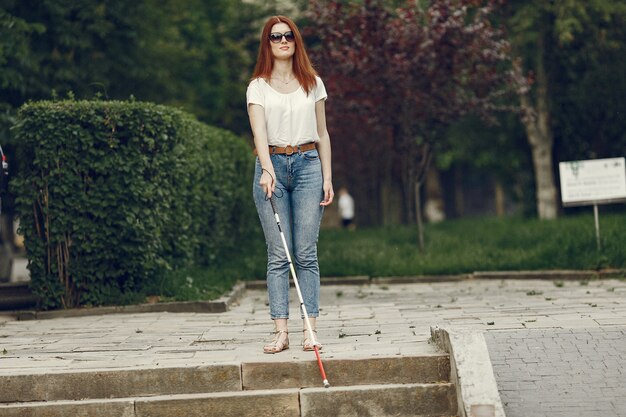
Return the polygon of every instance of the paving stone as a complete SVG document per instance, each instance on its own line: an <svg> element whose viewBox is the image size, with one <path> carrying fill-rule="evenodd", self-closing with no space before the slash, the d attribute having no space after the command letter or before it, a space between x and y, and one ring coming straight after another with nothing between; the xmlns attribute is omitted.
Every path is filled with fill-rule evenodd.
<svg viewBox="0 0 626 417"><path fill-rule="evenodd" d="M616 417L625 415L626 409L609 400L626 396L626 378L623 374L609 371L618 367L623 367L623 362L615 361L610 368L606 363L619 349L626 349L626 336L620 328L573 329L569 334L558 333L547 330L534 330L520 331L513 334L506 332L491 332L486 335L491 356L499 359L493 362L493 367L500 389L507 416L533 415L539 417L556 415L555 410L564 415L582 417L600 415L604 417ZM508 341L517 336L528 346L538 345L539 349L521 349ZM511 380L518 384L517 389L510 389ZM573 346L577 347L576 351L569 349ZM504 344L509 349L501 349ZM520 360L524 365L518 367Z"/></svg>

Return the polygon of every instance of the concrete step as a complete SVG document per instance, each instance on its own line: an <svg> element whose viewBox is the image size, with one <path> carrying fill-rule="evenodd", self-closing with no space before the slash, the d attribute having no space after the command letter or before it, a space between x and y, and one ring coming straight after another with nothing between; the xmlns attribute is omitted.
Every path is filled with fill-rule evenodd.
<svg viewBox="0 0 626 417"><path fill-rule="evenodd" d="M50 372L43 374L28 374L0 375L0 403L19 402L52 401L136 397L158 395L203 393L210 392L241 391L241 366L237 364L221 364L202 367L160 368L61 372Z"/></svg>
<svg viewBox="0 0 626 417"><path fill-rule="evenodd" d="M321 377L315 360L301 361L273 362L211 365L199 367L129 369L111 369L64 372L48 372L40 374L0 374L0 403L17 402L73 400L108 398L140 397L158 395L187 394L251 390L321 387ZM411 357L368 358L348 360L342 359L324 359L324 366L332 387L362 385L449 382L450 370L449 356L445 353Z"/></svg>
<svg viewBox="0 0 626 417"><path fill-rule="evenodd" d="M456 395L454 387L450 382L441 384L403 384L318 388L263 390L200 394L191 394L105 400L60 401L53 402L0 404L0 414L4 417L23 417L27 416L66 417L82 416L99 417L166 417L179 416L194 417L217 416L223 417L260 416L270 415L278 417L375 416L379 417L392 416L451 417L457 414Z"/></svg>
<svg viewBox="0 0 626 417"><path fill-rule="evenodd" d="M343 359L335 359L323 360L326 373L332 386L421 383L449 382L450 370L450 363L448 354L439 354L424 356L357 359L351 360ZM244 390L263 389L321 387L321 379L319 369L315 361L299 362L284 362L242 363L242 384Z"/></svg>
<svg viewBox="0 0 626 417"><path fill-rule="evenodd" d="M12 282L8 283L0 283L0 310L14 310L26 308L30 308L36 305L37 299L31 292L28 282Z"/></svg>
<svg viewBox="0 0 626 417"><path fill-rule="evenodd" d="M300 393L301 417L338 416L379 417L394 416L435 416L440 417L457 415L457 404L456 391L453 383L441 383L439 384L402 384L353 386L332 388L328 389L320 388L303 389Z"/></svg>

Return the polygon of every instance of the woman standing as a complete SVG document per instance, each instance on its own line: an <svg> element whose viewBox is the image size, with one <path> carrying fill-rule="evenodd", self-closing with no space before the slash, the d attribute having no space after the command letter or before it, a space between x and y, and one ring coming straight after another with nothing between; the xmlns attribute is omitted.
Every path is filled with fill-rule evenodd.
<svg viewBox="0 0 626 417"><path fill-rule="evenodd" d="M304 302L313 330L319 313L319 296L320 276L317 255L317 243L323 208L332 203L334 195L332 183L330 138L326 127L325 108L326 90L307 56L300 32L293 21L283 16L274 16L265 23L261 36L260 48L254 73L247 91L247 107L257 155L253 191L253 195L264 233L268 251L267 282L271 317L276 328L271 342L264 347L264 353L277 353L289 347L288 331L289 305L289 266L269 200L274 195L276 206L294 263ZM304 329L303 350L314 350L312 342Z"/></svg>

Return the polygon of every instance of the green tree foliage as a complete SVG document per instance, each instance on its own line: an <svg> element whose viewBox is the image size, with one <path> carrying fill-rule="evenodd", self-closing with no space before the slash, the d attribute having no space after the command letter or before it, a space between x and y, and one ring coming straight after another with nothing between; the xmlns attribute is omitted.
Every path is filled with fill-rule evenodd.
<svg viewBox="0 0 626 417"><path fill-rule="evenodd" d="M259 20L274 9L276 5L257 4L242 0L132 0L3 0L0 4L0 140L9 158L11 174L16 176L19 163L10 127L14 122L17 109L28 101L70 96L83 99L99 96L110 99L127 99L132 96L138 99L177 106L195 115L202 121L240 133L249 131L245 106L245 90L258 44ZM3 201L6 215L13 214L13 194Z"/></svg>
<svg viewBox="0 0 626 417"><path fill-rule="evenodd" d="M256 31L254 27L261 9L253 4L244 3L239 1L219 0L208 2L200 0L185 0L183 9L179 1L169 1L166 6L170 8L166 14L170 17L171 33L161 47L170 51L164 55L169 57L168 69L171 73L167 85L165 85L167 102L180 106L196 115L203 121L241 133L247 131L247 121L245 109L245 89L254 57L251 51L256 47ZM153 1L152 8L161 7L161 1ZM150 97L154 101L163 101L162 97ZM159 60L153 60L153 65Z"/></svg>
<svg viewBox="0 0 626 417"><path fill-rule="evenodd" d="M624 103L622 98L626 90L623 74L626 70L624 21L626 17L626 3L619 1L615 2L600 0L559 0L547 2L538 0L530 0L523 2L510 2L506 13L515 53L522 58L524 69L528 71L532 89L526 98L522 97L522 105L530 110L539 122L539 134L533 134L525 119L529 141L532 145L537 185L538 213L543 219L542 212L556 214L556 208L546 211L542 209L541 196L548 195L546 185L555 174L555 166L545 170L547 164L537 164L537 157L547 154L549 159L563 160L580 159L622 155L626 142L623 126ZM555 192L553 205L557 205L557 196ZM551 155L556 148L556 156Z"/></svg>
<svg viewBox="0 0 626 417"><path fill-rule="evenodd" d="M141 74L158 81L158 70L153 66L147 66L150 48L142 48L142 43L148 44L146 29L149 23L155 16L142 8L143 2L126 2L120 1L106 2L50 0L37 1L31 0L7 1L4 18L25 21L41 30L28 32L23 42L27 46L32 65L26 68L19 83L3 87L3 97L9 97L12 105L17 106L30 99L49 98L54 92L64 95L71 91L77 96L87 96L99 92L114 97L120 94L130 94L125 87L136 84L141 89ZM11 71L13 66L2 67L2 73Z"/></svg>
<svg viewBox="0 0 626 417"><path fill-rule="evenodd" d="M414 219L415 184L421 181L433 146L444 138L444 128L464 115L471 113L492 119L494 110L507 108L503 96L513 91L513 79L507 71L510 66L508 44L500 27L491 21L495 2L460 0L437 0L422 8L413 1L405 1L392 10L386 2L370 0L358 4L339 2L313 2L309 17L313 23L307 33L319 39L319 47L313 48L312 53L320 64L320 70L335 98L329 105L329 122L332 130L349 136L346 146L351 147L356 143L378 155L385 153L387 160L376 164L382 167L380 175L363 175L361 181L368 182L374 177L388 177L387 171L395 170L394 175L402 185L406 220ZM354 152L346 152L352 155L350 169L355 172L371 166L370 154L357 162ZM330 29L327 22L334 22Z"/></svg>
<svg viewBox="0 0 626 417"><path fill-rule="evenodd" d="M0 138L5 139L9 136L8 130L14 119L14 108L22 102L24 96L32 93L34 89L32 75L37 71L37 63L30 48L29 39L33 34L44 32L45 26L38 24L31 24L22 19L11 15L5 10L0 8L0 47L0 96Z"/></svg>
<svg viewBox="0 0 626 417"><path fill-rule="evenodd" d="M541 57L547 74L550 125L554 133L554 160L560 161L622 156L626 147L626 132L622 116L626 113L626 102L622 99L626 93L626 34L622 23L626 18L626 3L601 1L531 1L509 2L502 10L502 21L506 24L515 55L523 59L524 69L531 81L532 98L537 99L537 66ZM496 127L488 127L474 119L461 121L453 125L444 148L437 156L440 167L444 169L460 165L496 178L506 184L508 195L523 203L522 211L529 214L536 213L530 149L521 124L507 116ZM540 36L544 50L539 51L537 46Z"/></svg>
<svg viewBox="0 0 626 417"><path fill-rule="evenodd" d="M260 27L259 20L276 10L277 5L227 0L135 0L5 0L0 8L0 26L3 42L0 52L0 105L5 113L14 113L19 106L29 100L50 98L54 95L65 97L70 91L76 98L88 98L99 95L112 99L125 99L132 95L138 99L179 106L199 117L202 121L241 133L248 130L245 109L245 87L254 61ZM11 122L7 118L0 128L6 131Z"/></svg>
<svg viewBox="0 0 626 417"><path fill-rule="evenodd" d="M569 0L557 3L553 11L555 17L552 38L551 77L553 109L557 160L585 159L622 156L626 147L626 130L624 126L626 83L626 30L624 26L626 19L626 3L622 1L610 2L598 0L584 1Z"/></svg>

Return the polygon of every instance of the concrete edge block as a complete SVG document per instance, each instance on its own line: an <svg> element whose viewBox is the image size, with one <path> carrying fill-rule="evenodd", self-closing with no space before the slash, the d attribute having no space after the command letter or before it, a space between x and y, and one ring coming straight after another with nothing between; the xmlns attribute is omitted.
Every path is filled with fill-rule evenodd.
<svg viewBox="0 0 626 417"><path fill-rule="evenodd" d="M405 276L375 277L371 279L371 284L384 285L398 284L421 283L455 282L462 281L470 278L470 274L459 274L457 275L429 275Z"/></svg>
<svg viewBox="0 0 626 417"><path fill-rule="evenodd" d="M19 321L23 321L36 320L37 318L37 312L34 310L26 310L22 311L18 311L8 312L6 313L11 316L16 320Z"/></svg>
<svg viewBox="0 0 626 417"><path fill-rule="evenodd" d="M180 313L222 313L228 311L230 307L238 302L246 291L246 285L242 282L237 282L229 294L223 296L216 300L205 301L172 302L162 303L133 305L125 306L110 306L87 308L80 308L64 310L44 311L38 311L32 310L8 312L6 314L15 317L18 321L37 320L59 318L80 317L97 315L118 314L128 314L161 312Z"/></svg>
<svg viewBox="0 0 626 417"><path fill-rule="evenodd" d="M602 280L603 279L626 278L626 269L604 269L606 270L602 270L598 271L599 276Z"/></svg>
<svg viewBox="0 0 626 417"><path fill-rule="evenodd" d="M596 279L600 277L598 271L592 270L522 270L520 271L474 271L470 276L474 279L518 279L522 280L526 279L543 280L575 280Z"/></svg>
<svg viewBox="0 0 626 417"><path fill-rule="evenodd" d="M267 288L265 280L246 280L244 283L246 289L251 290L264 290Z"/></svg>
<svg viewBox="0 0 626 417"><path fill-rule="evenodd" d="M370 283L370 277L366 275L359 276L355 276L335 277L323 277L319 280L321 285L366 285Z"/></svg>
<svg viewBox="0 0 626 417"><path fill-rule="evenodd" d="M237 281L233 288L228 295L224 296L224 301L226 305L227 311L233 306L238 304L243 297L246 291L246 285L241 281Z"/></svg>
<svg viewBox="0 0 626 417"><path fill-rule="evenodd" d="M371 277L365 275L361 276L332 277L320 277L320 285L326 286L327 285L366 285L371 283ZM250 280L245 282L245 288L253 290L263 290L267 289L265 280ZM290 279L290 287L294 287L294 283Z"/></svg>
<svg viewBox="0 0 626 417"><path fill-rule="evenodd" d="M457 386L458 413L460 417L506 417L499 393L486 342L482 333L468 330L455 330L431 326L431 338L440 348L449 353L451 366L451 379Z"/></svg>

